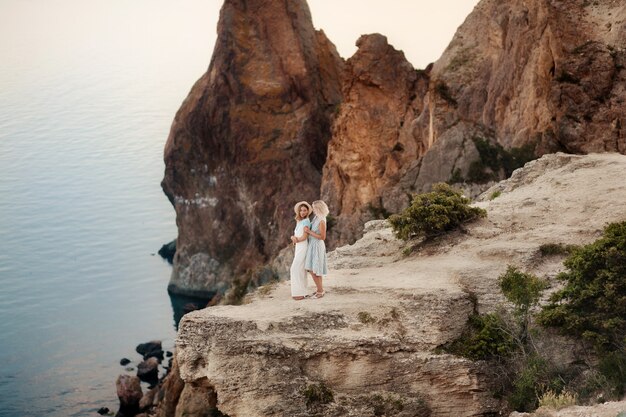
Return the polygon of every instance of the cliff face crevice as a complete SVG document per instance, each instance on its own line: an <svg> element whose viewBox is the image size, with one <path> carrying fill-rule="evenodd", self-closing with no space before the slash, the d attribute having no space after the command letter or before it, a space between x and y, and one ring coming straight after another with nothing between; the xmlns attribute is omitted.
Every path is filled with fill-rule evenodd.
<svg viewBox="0 0 626 417"><path fill-rule="evenodd" d="M194 86L175 117L165 149L166 172L162 185L175 207L179 232L173 272L169 288L174 292L192 295L211 295L225 290L233 278L266 262L286 244L292 225L292 202L304 199L313 199L318 195L334 108L340 101L339 75L343 64L334 47L322 33L314 31L308 7L304 1L287 2L227 0L223 6L218 27L219 35L209 69Z"/></svg>

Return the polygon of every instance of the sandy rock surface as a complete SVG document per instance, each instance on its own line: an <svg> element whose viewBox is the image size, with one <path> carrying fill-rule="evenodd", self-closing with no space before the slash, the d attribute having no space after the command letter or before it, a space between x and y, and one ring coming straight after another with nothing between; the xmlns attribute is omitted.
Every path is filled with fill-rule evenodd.
<svg viewBox="0 0 626 417"><path fill-rule="evenodd" d="M519 413L515 412L510 415L510 417L626 417L626 401L621 401L619 402L609 402L592 406L574 406L565 408L558 410L542 407L533 413Z"/></svg>

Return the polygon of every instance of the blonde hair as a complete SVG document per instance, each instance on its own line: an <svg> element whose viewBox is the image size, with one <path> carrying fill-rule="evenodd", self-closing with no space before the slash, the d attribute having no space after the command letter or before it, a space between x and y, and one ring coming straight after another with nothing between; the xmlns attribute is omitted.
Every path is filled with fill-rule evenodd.
<svg viewBox="0 0 626 417"><path fill-rule="evenodd" d="M296 221L298 221L302 220L306 217L301 217L300 214L300 210L302 207L306 207L307 209L307 217L309 216L312 210L310 208L307 204L301 203L296 206L297 208L295 218Z"/></svg>
<svg viewBox="0 0 626 417"><path fill-rule="evenodd" d="M327 205L324 201L320 200L316 200L311 204L312 206L312 210L315 215L321 218L326 218L326 217L329 213L329 209Z"/></svg>

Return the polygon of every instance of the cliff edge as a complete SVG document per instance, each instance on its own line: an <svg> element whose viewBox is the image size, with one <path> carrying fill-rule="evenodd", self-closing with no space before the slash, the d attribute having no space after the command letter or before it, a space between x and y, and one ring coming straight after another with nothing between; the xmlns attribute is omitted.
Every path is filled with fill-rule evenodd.
<svg viewBox="0 0 626 417"><path fill-rule="evenodd" d="M626 156L618 154L567 155L561 153L546 155L515 171L511 178L494 186L477 205L487 210L488 217L470 225L462 232L455 232L431 244L423 245L410 256L401 255L405 243L395 239L385 221L368 222L363 239L329 253L330 273L325 280L327 295L319 300L292 301L288 281L274 284L249 295L245 305L212 307L187 314L180 322L176 358L184 388L181 395L169 400L178 415L190 410L189 398L198 387L211 392L219 410L232 417L334 415L374 416L373 400L382 398L403 404L405 415L417 415L429 408L432 416L482 416L499 411L502 405L491 396L489 370L479 363L447 354L436 353L436 347L459 337L472 310L491 311L504 301L497 287L497 278L510 264L551 280L562 270L562 257L540 257L539 246L546 243L585 244L599 238L606 223L626 220L626 189L623 180L626 169ZM307 389L322 386L332 394L332 400L315 405L308 401ZM494 190L502 194L489 201Z"/></svg>

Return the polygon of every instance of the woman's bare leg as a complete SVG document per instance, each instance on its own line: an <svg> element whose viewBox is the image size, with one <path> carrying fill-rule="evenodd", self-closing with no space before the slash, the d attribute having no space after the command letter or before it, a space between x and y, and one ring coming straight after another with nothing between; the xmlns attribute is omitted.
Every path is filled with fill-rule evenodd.
<svg viewBox="0 0 626 417"><path fill-rule="evenodd" d="M324 291L323 289L322 276L315 275L315 274L311 272L311 275L316 286L316 289L317 293L323 293Z"/></svg>

